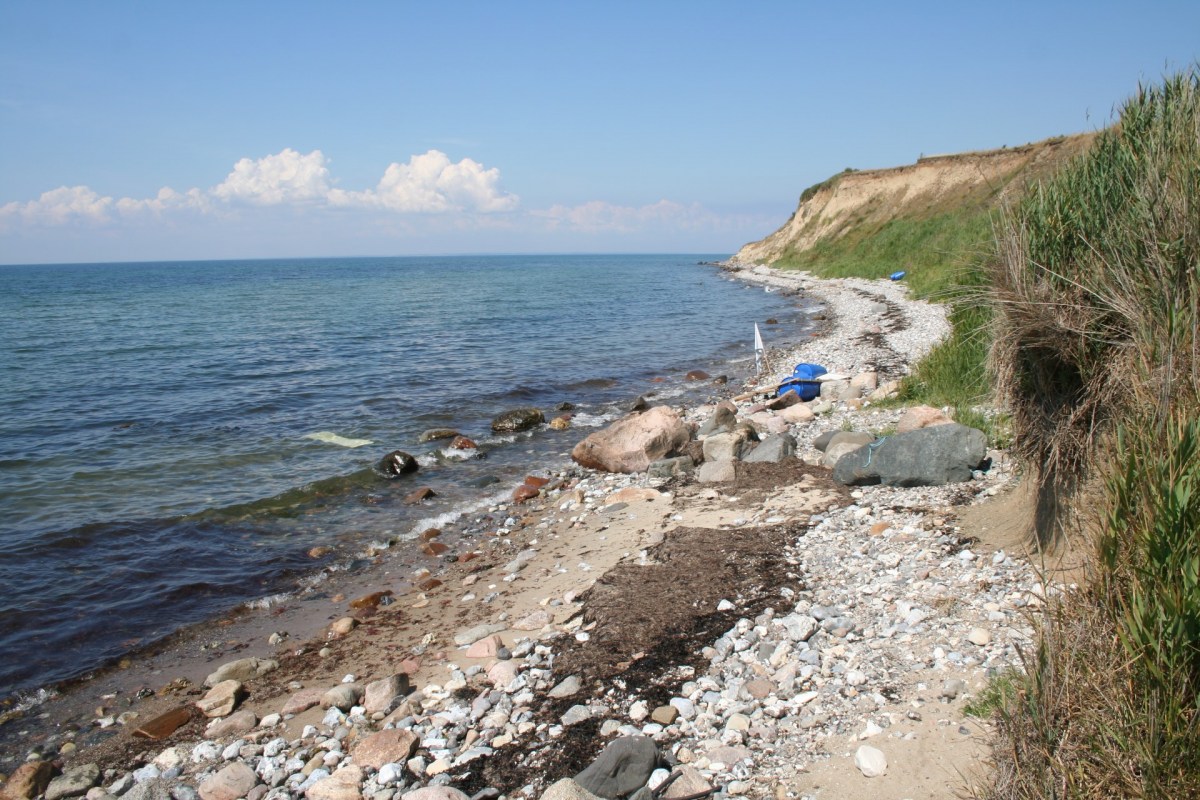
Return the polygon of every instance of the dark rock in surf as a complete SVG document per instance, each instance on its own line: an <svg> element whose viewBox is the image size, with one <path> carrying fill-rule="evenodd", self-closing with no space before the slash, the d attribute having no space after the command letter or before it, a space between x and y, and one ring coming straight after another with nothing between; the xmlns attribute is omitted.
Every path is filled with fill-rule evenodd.
<svg viewBox="0 0 1200 800"><path fill-rule="evenodd" d="M433 428L425 431L420 434L417 442L422 443L443 439L452 439L460 435L457 430L446 428Z"/></svg>
<svg viewBox="0 0 1200 800"><path fill-rule="evenodd" d="M639 396L631 405L628 409L631 413L644 411L649 408L649 404L644 396Z"/></svg>
<svg viewBox="0 0 1200 800"><path fill-rule="evenodd" d="M564 401L557 404L554 408L554 410L559 411L573 411L576 407L574 403Z"/></svg>
<svg viewBox="0 0 1200 800"><path fill-rule="evenodd" d="M429 487L420 487L404 497L402 502L406 505L414 505L419 504L425 500L436 496L436 492Z"/></svg>
<svg viewBox="0 0 1200 800"><path fill-rule="evenodd" d="M544 423L545 419L543 414L539 409L526 407L509 410L499 415L492 420L491 427L495 433L508 433L524 431Z"/></svg>
<svg viewBox="0 0 1200 800"><path fill-rule="evenodd" d="M711 378L710 374L702 370L691 370L685 376L685 380L690 381L696 381L707 380Z"/></svg>
<svg viewBox="0 0 1200 800"><path fill-rule="evenodd" d="M419 464L413 456L397 449L385 456L377 465L377 469L387 477L393 478L417 472L419 468Z"/></svg>

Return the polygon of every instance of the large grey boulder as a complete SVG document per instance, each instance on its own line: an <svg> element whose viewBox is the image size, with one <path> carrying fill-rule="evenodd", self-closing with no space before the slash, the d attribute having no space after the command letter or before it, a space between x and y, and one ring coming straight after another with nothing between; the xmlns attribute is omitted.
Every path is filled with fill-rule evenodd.
<svg viewBox="0 0 1200 800"><path fill-rule="evenodd" d="M981 431L955 423L897 434L872 445L862 447L841 457L834 468L833 479L844 485L867 485L880 484L904 487L941 485L968 481L986 458L987 445L985 436Z"/></svg>
<svg viewBox="0 0 1200 800"><path fill-rule="evenodd" d="M729 432L713 434L706 438L703 443L704 458L706 462L730 461L736 459L740 460L750 452L758 440L758 435L750 425L739 425Z"/></svg>
<svg viewBox="0 0 1200 800"><path fill-rule="evenodd" d="M712 416L701 425L697 432L697 437L706 437L713 434L727 432L733 429L737 421L736 409L731 404L724 402L717 405Z"/></svg>
<svg viewBox="0 0 1200 800"><path fill-rule="evenodd" d="M795 455L796 449L795 439L790 434L778 434L767 437L755 449L742 459L745 463L763 462L778 463Z"/></svg>
<svg viewBox="0 0 1200 800"><path fill-rule="evenodd" d="M576 445L571 454L572 459L584 467L612 472L631 473L644 471L653 463L682 449L691 440L690 431L676 412L667 406L655 406L643 412L629 415L600 431L593 433Z"/></svg>
<svg viewBox="0 0 1200 800"><path fill-rule="evenodd" d="M652 772L659 766L659 756L657 747L652 739L642 736L616 738L601 753L596 760L574 778L575 784L594 795L611 800L627 796L646 785Z"/></svg>

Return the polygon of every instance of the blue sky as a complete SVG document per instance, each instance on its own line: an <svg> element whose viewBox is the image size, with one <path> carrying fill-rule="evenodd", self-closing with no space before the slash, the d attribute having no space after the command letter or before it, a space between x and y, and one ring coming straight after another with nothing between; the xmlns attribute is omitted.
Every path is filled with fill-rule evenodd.
<svg viewBox="0 0 1200 800"><path fill-rule="evenodd" d="M731 252L783 224L804 188L842 169L896 166L930 153L997 147L1101 127L1136 86L1200 58L1200 2L1048 3L561 2L557 3L29 2L3 0L0 17L0 263L485 252Z"/></svg>

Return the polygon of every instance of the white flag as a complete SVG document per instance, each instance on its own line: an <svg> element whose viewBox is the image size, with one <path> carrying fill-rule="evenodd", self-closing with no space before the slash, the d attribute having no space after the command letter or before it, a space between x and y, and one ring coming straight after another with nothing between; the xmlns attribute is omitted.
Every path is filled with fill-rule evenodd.
<svg viewBox="0 0 1200 800"><path fill-rule="evenodd" d="M756 374L761 374L763 369L763 365L765 361L765 349L757 323L754 323L754 346L756 369Z"/></svg>

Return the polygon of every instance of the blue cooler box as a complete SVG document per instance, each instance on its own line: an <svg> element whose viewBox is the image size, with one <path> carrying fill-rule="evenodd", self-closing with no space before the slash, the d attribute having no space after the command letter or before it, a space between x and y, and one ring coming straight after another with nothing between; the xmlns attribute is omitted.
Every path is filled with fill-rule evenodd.
<svg viewBox="0 0 1200 800"><path fill-rule="evenodd" d="M777 396L782 396L789 391L797 393L801 399L807 401L816 398L820 392L820 383L815 379L827 373L827 369L822 366L814 364L802 363L795 367L792 377L778 388Z"/></svg>

